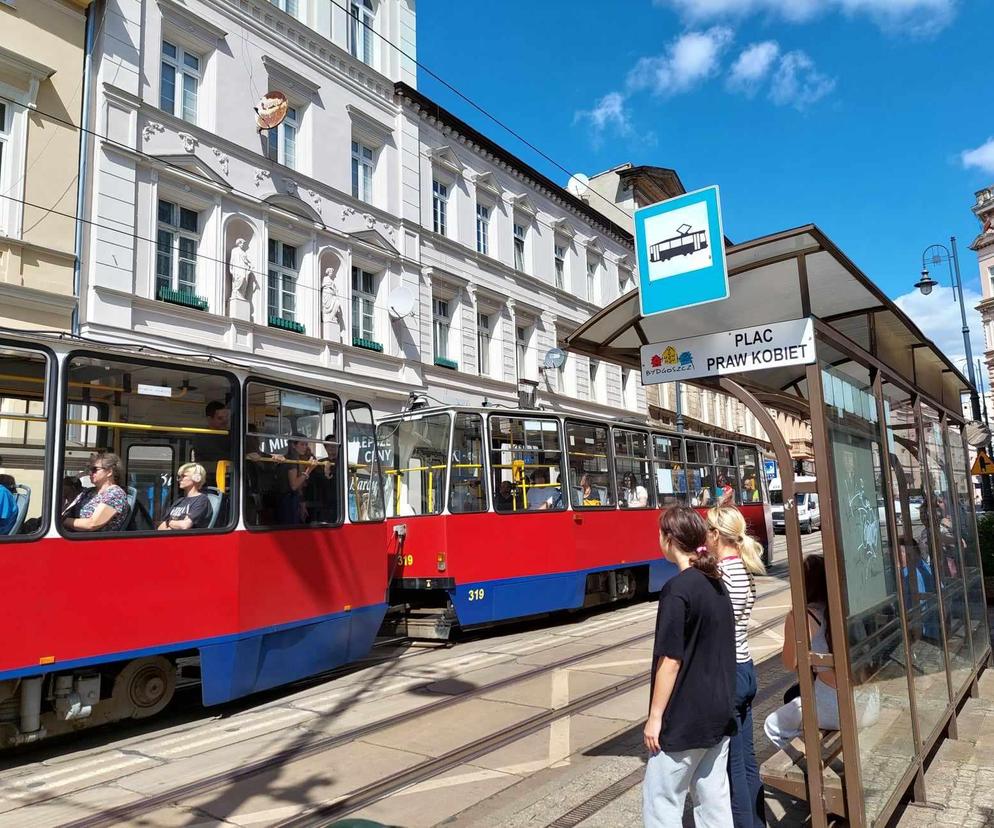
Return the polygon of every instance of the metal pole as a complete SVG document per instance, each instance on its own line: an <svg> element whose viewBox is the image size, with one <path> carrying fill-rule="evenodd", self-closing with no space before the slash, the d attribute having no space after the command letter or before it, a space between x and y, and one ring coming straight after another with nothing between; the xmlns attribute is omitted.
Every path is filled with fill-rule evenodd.
<svg viewBox="0 0 994 828"><path fill-rule="evenodd" d="M962 330L970 384L970 392L972 416L975 421L980 422L981 418L980 400L978 395L976 374L966 314L955 236L951 236L951 270L955 278L954 284L961 311ZM994 489L989 475L983 475L981 480L982 506L983 511L994 511ZM986 449L990 452L990 440Z"/></svg>
<svg viewBox="0 0 994 828"><path fill-rule="evenodd" d="M682 402L681 383L677 380L674 384L675 394L676 395L675 408L676 417L675 422L677 432L684 432L684 423Z"/></svg>

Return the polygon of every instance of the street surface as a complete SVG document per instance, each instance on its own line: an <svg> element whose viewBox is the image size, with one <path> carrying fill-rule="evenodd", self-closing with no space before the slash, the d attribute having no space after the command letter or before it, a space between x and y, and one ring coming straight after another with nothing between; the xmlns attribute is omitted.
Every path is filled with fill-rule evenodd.
<svg viewBox="0 0 994 828"><path fill-rule="evenodd" d="M0 766L0 826L98 825L211 826L326 825L343 816L363 817L391 825L613 826L641 823L642 725L646 711L655 601L560 616L468 635L451 648L400 646L377 648L365 662L334 678L303 683L209 711L196 705L197 691L189 691L158 719L91 731L78 737L6 756ZM761 579L751 644L760 677L756 711L756 743L760 761L772 752L761 732L762 720L792 681L774 657L782 646L782 619L788 607L784 538L778 535L771 574ZM771 825L794 825L797 815L771 799ZM820 534L804 537L807 552L819 547Z"/></svg>

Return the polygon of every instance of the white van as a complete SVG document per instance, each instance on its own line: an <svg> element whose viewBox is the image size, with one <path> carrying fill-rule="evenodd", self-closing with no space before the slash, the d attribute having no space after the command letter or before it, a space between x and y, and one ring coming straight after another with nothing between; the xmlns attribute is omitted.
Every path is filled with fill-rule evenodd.
<svg viewBox="0 0 994 828"><path fill-rule="evenodd" d="M795 500L801 533L809 533L821 527L819 500L817 493L796 493ZM785 522L782 483L778 477L770 481L768 488L771 507L771 513L774 532L780 533L785 531ZM796 476L795 483L813 482L817 479L812 476Z"/></svg>

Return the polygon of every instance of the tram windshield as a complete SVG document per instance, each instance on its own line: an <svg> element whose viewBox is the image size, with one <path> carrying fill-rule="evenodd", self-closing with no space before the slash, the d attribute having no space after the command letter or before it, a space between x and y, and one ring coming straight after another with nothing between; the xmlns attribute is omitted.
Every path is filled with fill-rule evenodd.
<svg viewBox="0 0 994 828"><path fill-rule="evenodd" d="M410 516L440 514L444 507L446 474L451 422L449 413L384 423L377 430L377 444L383 458L384 487L387 516Z"/></svg>
<svg viewBox="0 0 994 828"><path fill-rule="evenodd" d="M489 419L490 452L492 479L491 488L495 510L499 512L514 512L542 510L557 510L565 507L562 488L562 456L558 421L525 417L492 415Z"/></svg>
<svg viewBox="0 0 994 828"><path fill-rule="evenodd" d="M61 528L78 538L100 532L154 530L161 528L211 529L226 526L232 516L228 498L231 481L231 460L234 456L230 404L236 389L233 378L221 373L199 371L162 364L74 355L66 363L65 450L63 460ZM175 505L186 506L191 519L170 522ZM180 501L189 496L200 497L195 505Z"/></svg>
<svg viewBox="0 0 994 828"><path fill-rule="evenodd" d="M247 415L244 480L245 498L245 523L249 526L283 527L309 525L334 525L342 521L338 479L340 463L338 421L339 400L314 393L288 389L252 381L246 385Z"/></svg>
<svg viewBox="0 0 994 828"><path fill-rule="evenodd" d="M38 534L42 530L45 480L46 473L45 450L49 414L46 379L48 361L45 355L18 349L0 348L0 542Z"/></svg>

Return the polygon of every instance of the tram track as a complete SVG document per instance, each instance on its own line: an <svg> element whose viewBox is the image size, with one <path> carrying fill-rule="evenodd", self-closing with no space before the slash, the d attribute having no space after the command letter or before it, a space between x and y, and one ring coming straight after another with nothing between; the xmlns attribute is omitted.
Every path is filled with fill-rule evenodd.
<svg viewBox="0 0 994 828"><path fill-rule="evenodd" d="M421 706L335 734L311 740L241 766L181 785L134 803L109 809L70 823L68 828L98 828L117 824L197 796L250 779L271 770L275 766L312 757L396 726L411 722L438 711L612 652L641 643L653 637L654 631L650 630L524 671L465 691L456 696L445 696ZM492 734L382 780L371 783L335 801L288 821L286 825L321 825L372 804L406 787L421 782L540 730L556 720L585 710L645 683L645 675L639 674L582 697L562 707L539 713L497 735ZM782 624L783 615L767 621L750 631L750 637ZM790 590L788 584L764 593L760 598L767 599ZM364 665L368 667L390 660L374 658Z"/></svg>

